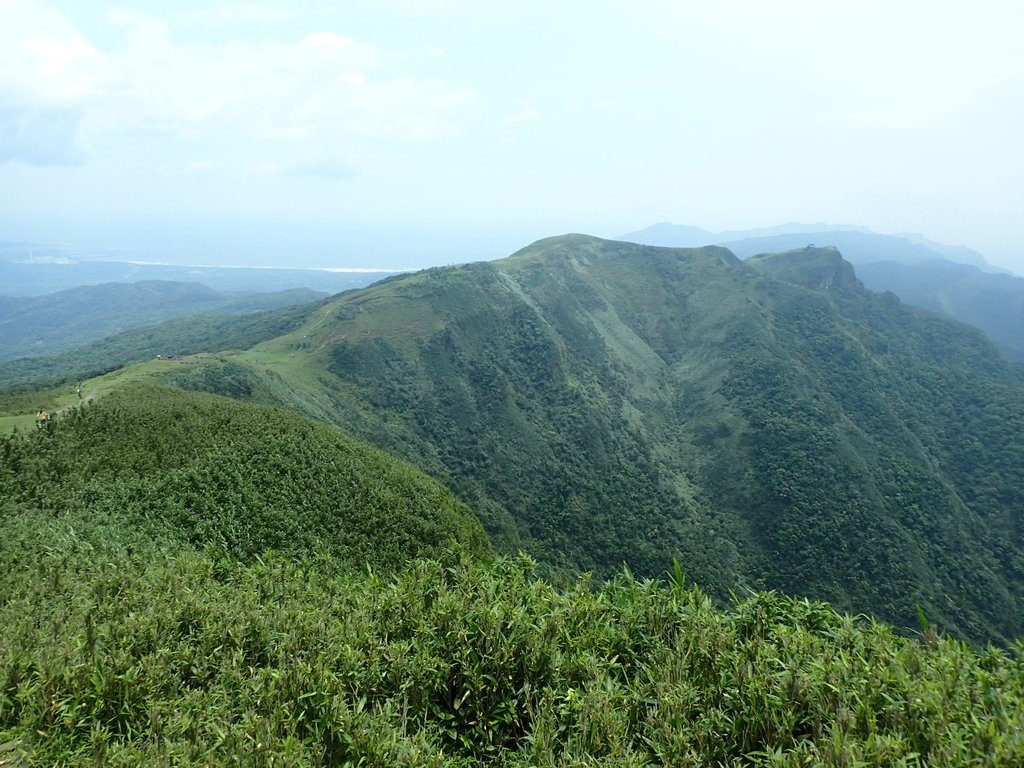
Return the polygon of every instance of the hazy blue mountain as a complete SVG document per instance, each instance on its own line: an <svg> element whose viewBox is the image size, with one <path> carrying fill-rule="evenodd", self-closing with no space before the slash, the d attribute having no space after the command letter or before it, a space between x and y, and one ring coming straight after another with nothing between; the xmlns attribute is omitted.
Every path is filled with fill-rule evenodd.
<svg viewBox="0 0 1024 768"><path fill-rule="evenodd" d="M857 265L856 272L867 287L876 291L891 291L908 304L939 312L981 329L1009 358L1024 362L1024 278L984 272L972 266L941 260L933 260L917 264L905 264L883 261Z"/></svg>
<svg viewBox="0 0 1024 768"><path fill-rule="evenodd" d="M915 263L941 258L972 265L986 271L1002 273L1006 271L989 264L981 254L966 247L941 244L913 234L881 235L861 226L813 224L786 224L773 227L713 233L694 227L660 223L650 227L624 235L619 239L637 243L675 247L696 247L715 244L727 247L742 258L762 253L787 251L809 245L832 246L839 249L847 260L855 264L884 260Z"/></svg>
<svg viewBox="0 0 1024 768"><path fill-rule="evenodd" d="M904 237L857 231L822 231L784 234L762 237L753 237L719 242L742 258L762 253L789 251L809 245L837 247L848 261L856 265L884 260L915 264L947 257L944 253L922 242L914 242ZM976 254L976 266L993 270L980 255ZM974 253L965 249L968 256Z"/></svg>
<svg viewBox="0 0 1024 768"><path fill-rule="evenodd" d="M49 386L78 380L110 371L132 363L170 355L179 356L197 353L244 349L290 331L304 323L325 301L292 305L273 310L235 315L191 315L119 333L60 354L0 361L0 388L21 387L32 384Z"/></svg>
<svg viewBox="0 0 1024 768"><path fill-rule="evenodd" d="M900 233L898 236L927 247L937 252L946 260L977 267L983 271L1000 274L1012 274L1011 271L989 264L983 255L976 251L963 245L950 245L936 242L914 233Z"/></svg>
<svg viewBox="0 0 1024 768"><path fill-rule="evenodd" d="M82 260L73 258L58 248L43 248L20 243L0 243L0 294L8 296L32 296L64 290L80 286L116 282L165 281L201 283L219 291L273 292L298 288L334 293L368 285L394 273L389 271L343 272L321 269L310 269L186 266L138 263L123 261Z"/></svg>
<svg viewBox="0 0 1024 768"><path fill-rule="evenodd" d="M615 239L649 245L672 247L700 247L713 244L718 238L716 234L698 227L686 225L678 225L668 222L661 222L638 231L625 234Z"/></svg>

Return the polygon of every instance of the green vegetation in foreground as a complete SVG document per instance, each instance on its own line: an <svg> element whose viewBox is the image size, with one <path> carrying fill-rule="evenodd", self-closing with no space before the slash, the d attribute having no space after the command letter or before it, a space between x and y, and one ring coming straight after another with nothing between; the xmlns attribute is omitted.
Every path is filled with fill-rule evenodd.
<svg viewBox="0 0 1024 768"><path fill-rule="evenodd" d="M153 386L127 385L98 401L63 413L46 428L0 440L0 509L4 516L28 515L20 523L36 529L53 518L70 521L110 518L156 539L219 547L237 557L253 556L270 549L286 553L326 552L357 567L386 568L416 556L436 554L457 545L479 555L490 550L484 533L473 514L444 488L415 469L332 428L285 411L240 403L224 398ZM14 551L7 556L7 564L30 553Z"/></svg>
<svg viewBox="0 0 1024 768"><path fill-rule="evenodd" d="M722 611L677 573L669 587L624 575L596 590L585 580L563 592L534 577L531 560L503 560L488 565L420 560L388 577L355 573L328 556L293 560L269 557L243 562L213 551L161 548L104 519L54 520L26 529L26 518L6 515L0 527L0 548L6 560L0 583L0 740L6 752L38 766L460 766L1007 766L1024 764L1024 664L1002 650L978 650L927 631L920 641L898 637L885 625L836 613L826 606L764 592Z"/></svg>

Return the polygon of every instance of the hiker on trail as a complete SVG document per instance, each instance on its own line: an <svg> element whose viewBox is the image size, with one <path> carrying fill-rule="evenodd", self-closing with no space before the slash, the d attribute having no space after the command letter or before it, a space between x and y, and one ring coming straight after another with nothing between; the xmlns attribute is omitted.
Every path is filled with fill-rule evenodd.
<svg viewBox="0 0 1024 768"><path fill-rule="evenodd" d="M49 425L50 416L49 413L44 410L40 409L37 413L36 418L36 424L37 428L43 428Z"/></svg>
<svg viewBox="0 0 1024 768"><path fill-rule="evenodd" d="M76 390L79 400L81 400L83 395L83 387L81 383L79 383Z"/></svg>

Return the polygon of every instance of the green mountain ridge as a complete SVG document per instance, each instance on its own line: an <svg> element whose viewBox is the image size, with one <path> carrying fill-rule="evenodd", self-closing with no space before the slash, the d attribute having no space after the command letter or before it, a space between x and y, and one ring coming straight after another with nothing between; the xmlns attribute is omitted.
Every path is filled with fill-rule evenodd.
<svg viewBox="0 0 1024 768"><path fill-rule="evenodd" d="M787 225L767 229L714 234L697 228L664 223L622 236L622 240L660 246L691 247L714 243L728 248L742 258L756 258L767 252L783 252L804 247L808 243L837 247L845 259L855 265L857 276L873 291L895 293L904 303L941 313L982 330L1009 359L1024 362L1024 344L1020 331L1024 324L1024 280L989 264L981 254L963 246L951 246L933 242L916 235L882 235L863 229L817 225Z"/></svg>
<svg viewBox="0 0 1024 768"><path fill-rule="evenodd" d="M990 274L1007 272L988 263L983 255L962 245L949 245L932 241L915 234L880 234L861 226L792 223L765 228L714 233L695 227L664 222L621 236L616 239L643 244L670 247L700 247L713 244L729 248L741 259L767 252L782 252L802 248L809 243L837 247L848 261L857 265L882 260L889 260L908 264L940 259L971 265Z"/></svg>
<svg viewBox="0 0 1024 768"><path fill-rule="evenodd" d="M161 281L144 281L135 283L111 283L80 287L36 297L0 297L0 360L57 354L112 335L118 332L186 315L209 314L241 314L312 302L326 294L306 289L295 289L259 294L243 294L218 292L202 284Z"/></svg>
<svg viewBox="0 0 1024 768"><path fill-rule="evenodd" d="M527 550L554 572L614 573L624 561L640 575L656 575L677 556L698 583L723 600L735 588L772 588L828 600L843 610L867 611L903 626L916 626L918 604L941 625L980 640L1020 636L1024 565L1020 518L1024 480L1024 390L1018 373L975 331L865 291L833 249L806 249L745 264L724 248L667 249L573 235L544 240L500 261L434 269L388 281L327 301L294 331L178 377L177 384L283 405L334 424L413 463L441 480L476 511L500 551Z"/></svg>

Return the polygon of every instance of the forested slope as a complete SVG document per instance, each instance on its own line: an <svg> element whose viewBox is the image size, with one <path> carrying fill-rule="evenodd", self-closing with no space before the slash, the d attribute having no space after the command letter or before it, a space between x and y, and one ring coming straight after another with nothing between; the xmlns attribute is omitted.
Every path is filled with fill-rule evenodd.
<svg viewBox="0 0 1024 768"><path fill-rule="evenodd" d="M51 425L0 442L0 763L43 765L459 766L852 765L1002 766L1024 764L1024 646L1009 641L1019 621L1021 388L1016 373L972 330L864 292L849 266L832 249L811 249L740 263L725 250L647 249L576 237L543 242L501 263L431 271L321 304L287 334L243 353L168 367L182 387L220 389L346 422L432 468L481 508L502 547L525 544L546 559L493 559L482 528L467 507L422 473L329 427L282 410L148 384L116 387L101 399L57 414ZM722 600L728 586L775 581L902 621L902 635L871 617L842 615L826 605L767 591ZM934 622L965 635L1008 643L1008 650L976 647L943 635ZM558 587L536 575L583 567L599 570ZM620 556L662 580L639 580L614 562Z"/></svg>
<svg viewBox="0 0 1024 768"><path fill-rule="evenodd" d="M857 266L857 271L866 286L877 291L890 290L908 304L942 313L983 330L1007 357L1021 363L1024 359L1024 278L1002 274L989 274L970 266L944 261L933 261L916 264L903 264L881 261Z"/></svg>

